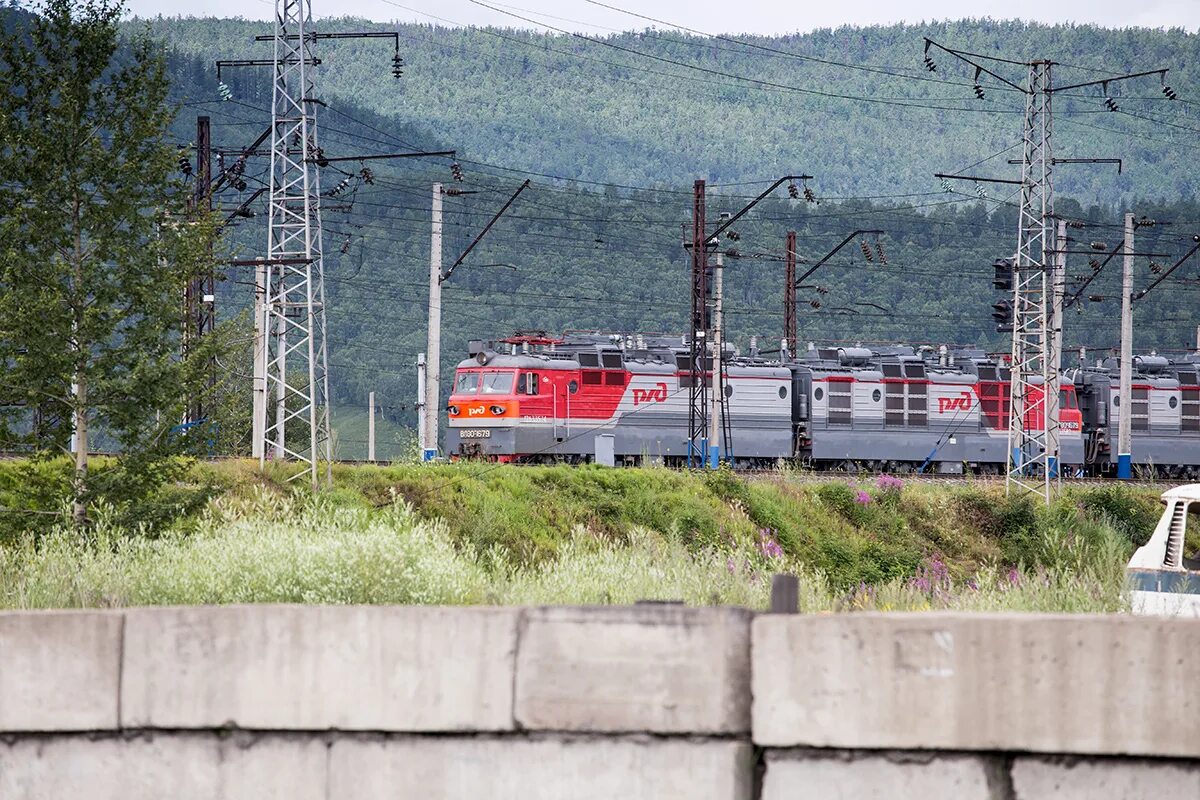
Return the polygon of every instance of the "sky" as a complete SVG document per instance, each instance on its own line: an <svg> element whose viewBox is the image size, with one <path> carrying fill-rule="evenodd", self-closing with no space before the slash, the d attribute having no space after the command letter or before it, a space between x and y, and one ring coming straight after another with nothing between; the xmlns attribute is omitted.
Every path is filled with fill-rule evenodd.
<svg viewBox="0 0 1200 800"><path fill-rule="evenodd" d="M861 25L952 19L967 17L1016 18L1047 23L1071 22L1096 24L1106 27L1181 27L1196 33L1200 27L1200 0L966 0L745 0L733 4L726 0L602 0L607 4L708 32L780 34L848 24ZM538 26L463 0L312 0L315 16L356 16L382 22L399 21L437 22L428 14L456 24L535 28ZM654 23L579 0L481 0L491 6L557 27L593 32L646 28ZM272 19L274 0L127 0L128 7L138 16L210 16Z"/></svg>

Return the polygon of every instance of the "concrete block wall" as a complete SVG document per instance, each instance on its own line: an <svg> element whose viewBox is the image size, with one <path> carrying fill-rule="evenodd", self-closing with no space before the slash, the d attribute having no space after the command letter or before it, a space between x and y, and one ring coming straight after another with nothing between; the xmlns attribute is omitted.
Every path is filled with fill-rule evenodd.
<svg viewBox="0 0 1200 800"><path fill-rule="evenodd" d="M599 608L469 608L261 606L0 614L0 798L312 798L504 798L780 800L955 797L973 799L1200 797L1200 621L1088 616L910 614L756 615L742 609L649 605Z"/></svg>

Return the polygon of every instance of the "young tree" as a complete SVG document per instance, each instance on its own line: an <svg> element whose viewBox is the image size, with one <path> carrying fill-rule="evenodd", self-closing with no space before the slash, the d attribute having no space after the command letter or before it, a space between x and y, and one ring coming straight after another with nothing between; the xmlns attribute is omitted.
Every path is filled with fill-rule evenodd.
<svg viewBox="0 0 1200 800"><path fill-rule="evenodd" d="M73 515L78 525L87 521L88 501L99 489L89 477L89 453L95 431L122 454L117 473L130 480L133 492L161 481L176 445L168 430L181 418L185 368L178 358L182 287L203 265L213 228L209 220L187 212L185 187L173 177L179 153L166 137L174 112L167 102L168 82L163 48L145 36L120 36L121 0L43 0L33 14L22 14L0 34L0 297L0 436L42 454L74 450Z"/></svg>

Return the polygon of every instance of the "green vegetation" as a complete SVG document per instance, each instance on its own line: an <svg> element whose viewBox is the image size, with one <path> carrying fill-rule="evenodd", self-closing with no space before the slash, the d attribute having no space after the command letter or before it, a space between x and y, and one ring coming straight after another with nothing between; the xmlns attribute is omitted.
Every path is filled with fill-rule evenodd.
<svg viewBox="0 0 1200 800"><path fill-rule="evenodd" d="M122 4L96 0L40 0L29 14L8 8L0 36L0 302L0 449L45 455L73 452L75 461L70 483L75 525L87 524L89 506L118 487L121 494L146 496L174 475L175 455L185 451L185 440L171 431L187 408L209 392L205 358L216 355L223 337L209 336L180 356L183 292L213 260L214 220L188 208L191 191L176 175L179 154L169 134L174 117L167 60L162 44L144 34L121 35ZM101 440L122 455L101 477L89 474L89 456Z"/></svg>
<svg viewBox="0 0 1200 800"><path fill-rule="evenodd" d="M1154 522L1154 493L1121 488L1073 489L1049 511L1009 498L994 484L943 486L866 478L854 485L785 472L754 477L638 469L445 466L337 467L334 490L316 495L287 482L288 470L259 471L243 461L193 465L188 480L164 489L156 513L137 521L128 509L99 507L94 526L82 536L53 515L0 514L9 531L0 542L0 606L25 607L251 602L414 603L619 603L658 598L764 606L771 572L791 571L802 575L806 610L951 608L1088 611L1122 608L1123 566L1132 548L1130 535L1143 535ZM54 492L29 490L54 485L54 466L0 462L0 506L37 502L53 511Z"/></svg>
<svg viewBox="0 0 1200 800"><path fill-rule="evenodd" d="M1187 101L1197 95L1200 37L1180 31L1112 30L977 20L914 26L850 28L751 40L794 56L884 67L917 81L659 31L604 36L611 44L745 77L835 94L892 98L969 110L944 111L824 97L722 79L562 35L322 19L322 29L399 30L407 70L399 83L387 75L388 47L377 40L320 43L321 138L327 154L457 149L471 195L446 198L445 257L452 261L526 176L534 181L444 288L442 376L466 355L467 341L524 329L678 332L687 329L686 255L680 246L680 226L690 219L692 180L709 179L709 212L735 211L780 174L808 172L820 205L789 200L783 188L739 222L725 274L727 336L744 351L752 334L770 351L782 331L781 258L786 230L797 230L799 257L815 262L854 229L880 229L889 265L864 261L852 245L809 280L828 292L800 291L801 341L931 342L1007 349L991 322L991 262L1015 251L1016 212L1010 187L956 182L948 194L932 174L966 169L985 176L1012 177L1022 118L1015 93L989 89L986 101L974 99L970 74L945 61L935 76L920 67L923 35L978 52L1015 56L1049 55L1074 65L1122 70L1164 64L1182 101L1170 104L1154 80L1120 89L1122 113L1103 112L1100 95L1057 99L1056 152L1121 156L1124 167L1072 165L1055 171L1056 211L1112 226L1127 208L1160 220L1200 220L1187 153L1195 146ZM389 423L414 427L415 356L424 346L431 182L451 182L447 158L370 162L374 183L349 175L350 189L329 200L324 210L332 397L344 419L365 412L367 392L375 391ZM156 19L145 23L173 49L174 98L190 104L174 126L180 142L194 137L193 113L212 115L214 143L227 149L248 145L267 123L271 84L267 70L223 71L235 100L220 102L212 59L269 54L269 44L251 44L269 26L244 20ZM1194 287L1173 286L1136 303L1139 349L1183 348L1194 341ZM1113 301L1085 302L1067 316L1064 345L1101 355L1117 341ZM256 219L238 221L228 239L244 258L264 252L264 211ZM1179 225L1138 229L1139 249L1182 255ZM247 286L228 282L218 292L222 314L248 306ZM1120 263L1116 260L1090 286L1086 294L1117 295ZM258 188L253 179L245 192L218 196L227 212ZM1135 282L1142 287L1155 277L1146 259L1137 260ZM1120 232L1100 226L1087 236L1115 246ZM1070 257L1069 275L1090 275L1087 256ZM265 180L266 162L251 158L246 174ZM1058 80L1095 74L1060 66ZM330 188L347 176L326 169L322 179ZM475 265L514 264L516 271Z"/></svg>

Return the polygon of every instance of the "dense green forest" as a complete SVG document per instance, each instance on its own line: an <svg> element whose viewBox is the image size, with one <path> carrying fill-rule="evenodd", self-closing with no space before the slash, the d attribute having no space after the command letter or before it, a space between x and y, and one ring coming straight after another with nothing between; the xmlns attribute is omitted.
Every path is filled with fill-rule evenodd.
<svg viewBox="0 0 1200 800"><path fill-rule="evenodd" d="M1016 212L1013 186L956 182L947 189L932 176L937 171L1016 177L1007 159L1020 156L1021 96L984 77L985 100L975 99L969 68L941 56L936 74L921 68L923 35L965 50L1016 57L1052 56L1058 84L1095 79L1099 66L1116 72L1167 67L1180 101L1166 101L1154 76L1111 89L1121 111L1107 112L1098 89L1057 96L1054 142L1059 156L1121 157L1124 167L1073 165L1056 168L1057 211L1097 224L1071 230L1074 251L1121 240L1117 224L1126 209L1175 224L1139 230L1138 250L1162 255L1137 259L1135 286L1144 286L1187 249L1200 221L1194 194L1198 36L1179 31L1119 30L982 21L818 31L807 35L744 39L759 47L650 30L602 37L606 45L566 35L324 20L321 30L399 30L406 70L400 82L390 78L391 44L378 40L320 43L321 143L330 156L456 147L470 193L447 198L445 262L451 262L524 178L534 182L447 285L443 373L464 353L466 340L521 328L680 331L688 304L684 239L694 178L709 180L708 212L736 211L780 174L807 172L818 203L789 199L783 188L738 224L725 276L729 334L743 348L752 333L770 350L782 330L782 254L785 231L797 230L801 258L814 262L854 229L878 229L887 264L848 246L800 291L802 340L907 341L1007 347L991 323L991 261L1015 250ZM447 158L388 162L343 164L322 173L333 398L343 420L356 419L374 389L392 423L411 423L415 354L423 348L431 182L453 183ZM269 56L269 45L252 41L269 26L240 20L143 20L172 48L181 146L192 142L196 113L213 116L215 147L237 153L267 127L271 77L266 70L225 70L233 101L219 101L214 59ZM1137 304L1137 348L1184 348L1194 343L1198 285L1174 278ZM1102 350L1116 344L1118 258L1112 260L1066 317L1067 345ZM258 200L256 217L238 219L228 240L232 251L258 255L265 243L265 203ZM250 276L231 270L219 293L223 317L248 306ZM246 190L218 198L227 211L246 199L268 178L266 154L249 159ZM1092 255L1071 254L1068 275L1090 276ZM338 444L342 455L359 453L360 424ZM1194 280L1200 267L1189 263L1175 277Z"/></svg>

